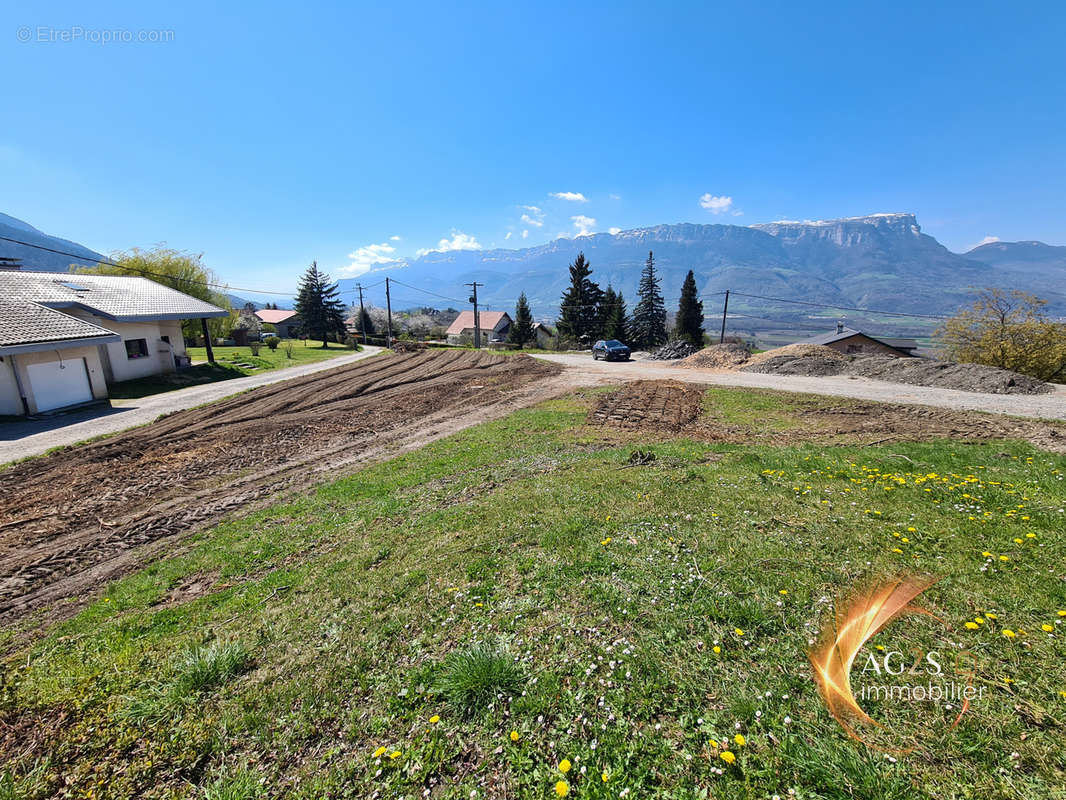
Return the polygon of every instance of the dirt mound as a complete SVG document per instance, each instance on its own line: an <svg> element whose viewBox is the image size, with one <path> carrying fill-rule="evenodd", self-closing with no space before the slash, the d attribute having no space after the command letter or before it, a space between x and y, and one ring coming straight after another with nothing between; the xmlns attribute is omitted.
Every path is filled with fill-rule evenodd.
<svg viewBox="0 0 1066 800"><path fill-rule="evenodd" d="M1002 394L1040 394L1052 391L1053 387L1039 380L1013 372L983 365L936 361L922 358L898 358L875 356L855 358L846 371L850 374L881 380L923 386L931 386L975 392Z"/></svg>
<svg viewBox="0 0 1066 800"><path fill-rule="evenodd" d="M717 369L734 369L747 362L751 357L751 353L744 345L735 343L724 343L707 347L689 356L680 362L679 366L690 368Z"/></svg>
<svg viewBox="0 0 1066 800"><path fill-rule="evenodd" d="M823 345L796 343L754 354L745 366L755 366L772 359L793 358L819 358L829 360L834 360L844 363L849 360L847 356L837 351Z"/></svg>
<svg viewBox="0 0 1066 800"><path fill-rule="evenodd" d="M0 619L19 615L34 606L96 591L104 581L130 569L178 537L209 524L231 511L245 511L274 499L277 493L311 484L318 474L382 454L387 446L424 441L462 427L461 420L483 420L491 407L503 413L522 401L520 389L559 374L560 367L522 355L509 357L475 351L427 351L375 358L257 389L199 409L190 409L94 443L69 448L16 465L0 473ZM63 604L64 613L73 613L74 604Z"/></svg>
<svg viewBox="0 0 1066 800"><path fill-rule="evenodd" d="M589 423L628 430L677 431L689 425L697 419L701 412L704 387L675 381L637 381L626 384L619 390L600 396L589 414Z"/></svg>
<svg viewBox="0 0 1066 800"><path fill-rule="evenodd" d="M667 343L648 355L649 360L672 360L683 359L697 352L698 348L689 341L679 339Z"/></svg>
<svg viewBox="0 0 1066 800"><path fill-rule="evenodd" d="M742 371L756 373L798 376L825 376L838 375L846 371L848 362L821 356L795 356L783 355L769 358L754 364L749 364L742 367Z"/></svg>

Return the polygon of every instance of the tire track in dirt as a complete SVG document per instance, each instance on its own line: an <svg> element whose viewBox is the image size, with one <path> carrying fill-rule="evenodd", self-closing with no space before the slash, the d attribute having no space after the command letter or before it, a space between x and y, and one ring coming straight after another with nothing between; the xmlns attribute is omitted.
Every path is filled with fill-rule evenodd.
<svg viewBox="0 0 1066 800"><path fill-rule="evenodd" d="M235 512L252 510L321 479L323 473L370 461L566 390L568 383L558 379L559 367L524 356L505 357L479 351L428 351L369 360L256 389L199 409L179 412L96 443L71 447L0 472L0 622L61 600L95 594L101 584L174 547L181 538ZM47 609L47 616L72 614L78 603L62 603L62 610Z"/></svg>

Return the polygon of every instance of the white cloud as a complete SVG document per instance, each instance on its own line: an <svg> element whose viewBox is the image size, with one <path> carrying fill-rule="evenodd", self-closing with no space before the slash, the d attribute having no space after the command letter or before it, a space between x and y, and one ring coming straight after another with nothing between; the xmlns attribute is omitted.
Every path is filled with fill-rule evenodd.
<svg viewBox="0 0 1066 800"><path fill-rule="evenodd" d="M512 236L512 232L508 231L505 236L504 239L505 241L510 240Z"/></svg>
<svg viewBox="0 0 1066 800"><path fill-rule="evenodd" d="M521 235L523 239L527 239L529 234L529 230L523 230Z"/></svg>
<svg viewBox="0 0 1066 800"><path fill-rule="evenodd" d="M610 227L609 229L609 233L613 235L615 235L621 232L621 228L619 227Z"/></svg>
<svg viewBox="0 0 1066 800"><path fill-rule="evenodd" d="M397 242L402 240L402 237L398 235L394 235L390 237L390 241L395 241Z"/></svg>
<svg viewBox="0 0 1066 800"><path fill-rule="evenodd" d="M545 213L540 207L533 205L524 205L520 207L526 212L521 215L520 221L527 225L538 228L543 227L544 223Z"/></svg>
<svg viewBox="0 0 1066 800"><path fill-rule="evenodd" d="M347 256L351 261L350 265L340 268L339 272L349 275L359 275L371 271L374 266L378 264L393 262L397 260L394 254L396 248L386 242L379 244L372 244L358 248Z"/></svg>
<svg viewBox="0 0 1066 800"><path fill-rule="evenodd" d="M988 244L995 243L1001 241L999 237L995 236L985 236L983 239L968 249L972 249Z"/></svg>
<svg viewBox="0 0 1066 800"><path fill-rule="evenodd" d="M622 199L620 195L612 193L610 194L609 195L609 199L613 200L618 201Z"/></svg>
<svg viewBox="0 0 1066 800"><path fill-rule="evenodd" d="M577 192L570 192L554 192L549 195L561 200L584 203L588 202L588 198L581 193Z"/></svg>
<svg viewBox="0 0 1066 800"><path fill-rule="evenodd" d="M699 202L700 206L714 214L720 214L730 210L734 200L728 196L715 196L709 193L706 193L700 197Z"/></svg>
<svg viewBox="0 0 1066 800"><path fill-rule="evenodd" d="M419 257L431 252L444 252L466 250L482 250L481 244L477 241L475 236L469 235L459 231L453 230L451 239L443 238L439 241L436 247L420 249L416 252Z"/></svg>
<svg viewBox="0 0 1066 800"><path fill-rule="evenodd" d="M597 224L597 219L582 215L571 216L573 225L577 232L576 236L587 236L594 232L592 230Z"/></svg>

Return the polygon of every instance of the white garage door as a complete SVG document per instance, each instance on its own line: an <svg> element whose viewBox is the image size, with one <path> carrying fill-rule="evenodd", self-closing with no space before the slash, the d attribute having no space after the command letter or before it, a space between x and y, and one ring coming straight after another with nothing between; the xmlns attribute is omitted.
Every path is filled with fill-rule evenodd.
<svg viewBox="0 0 1066 800"><path fill-rule="evenodd" d="M37 363L28 365L27 370L38 412L91 401L93 397L84 358L74 358L51 362Z"/></svg>

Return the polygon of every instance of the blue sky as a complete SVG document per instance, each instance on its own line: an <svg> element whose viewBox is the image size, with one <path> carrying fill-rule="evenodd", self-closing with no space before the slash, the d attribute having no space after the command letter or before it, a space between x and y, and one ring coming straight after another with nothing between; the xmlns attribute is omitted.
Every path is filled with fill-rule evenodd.
<svg viewBox="0 0 1066 800"><path fill-rule="evenodd" d="M1005 3L500 3L244 4L48 3L6 5L0 35L5 115L0 131L0 210L104 252L159 243L205 254L206 262L233 284L286 289L313 258L339 278L374 260L445 246L523 246L578 233L683 221L748 224L782 218L813 219L913 210L926 231L959 252L988 236L1066 244L1066 7L1061 2ZM85 41L106 31L170 31L161 42Z"/></svg>

